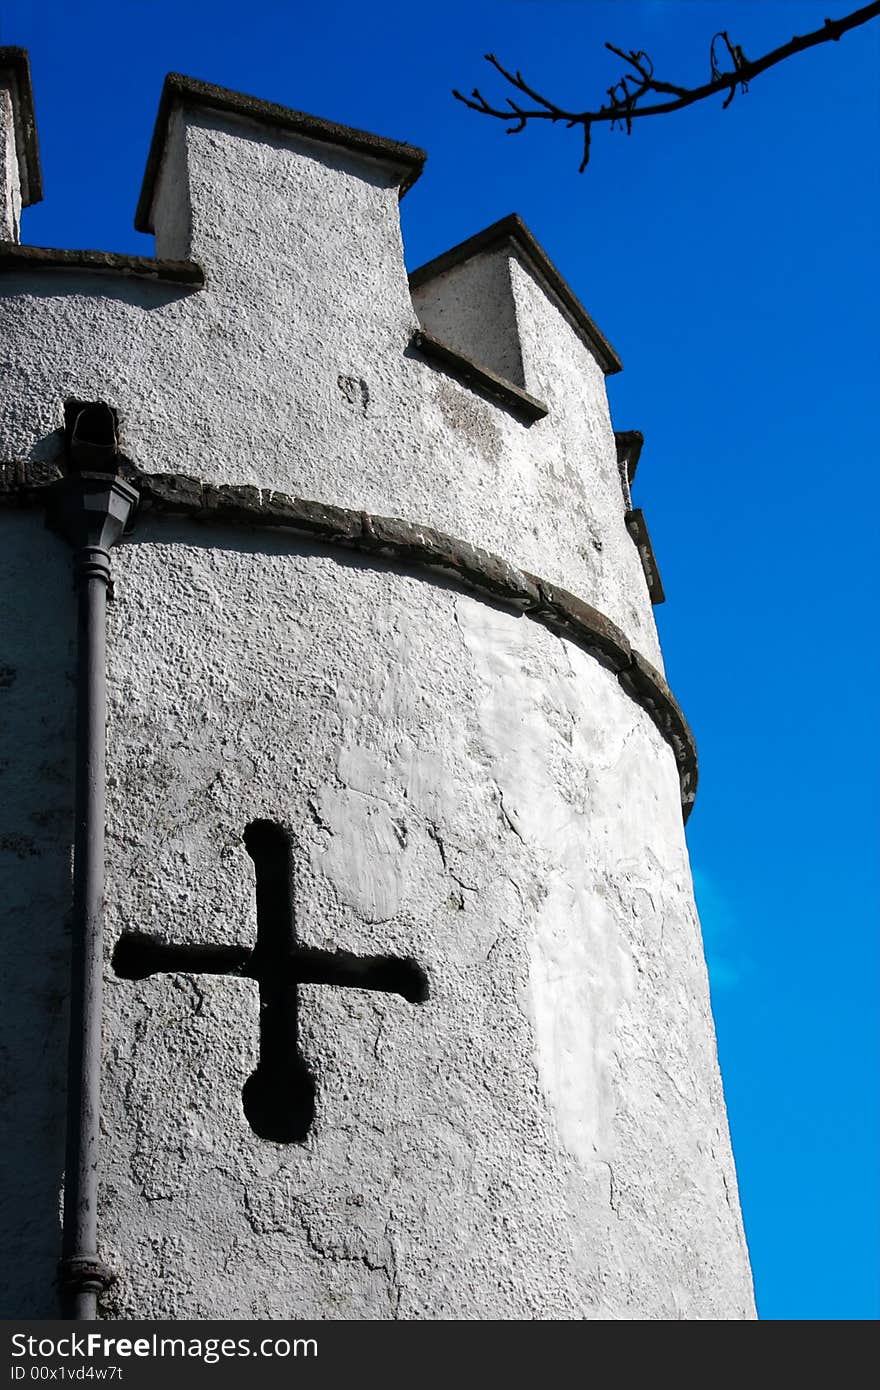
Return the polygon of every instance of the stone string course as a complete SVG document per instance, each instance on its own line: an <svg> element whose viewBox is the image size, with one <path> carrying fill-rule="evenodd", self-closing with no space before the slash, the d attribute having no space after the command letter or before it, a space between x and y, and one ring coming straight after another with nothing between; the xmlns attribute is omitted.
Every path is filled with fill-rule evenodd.
<svg viewBox="0 0 880 1390"><path fill-rule="evenodd" d="M625 692L647 712L675 755L679 775L683 816L686 821L693 805L697 781L696 743L683 713L661 674L631 645L623 632L600 612L571 593L513 565L498 556L436 530L391 517L382 517L250 486L212 485L185 475L143 473L129 465L126 477L140 489L140 511L186 517L199 522L288 530L406 565L438 570L470 588L516 610L575 643L615 674ZM63 475L59 464L29 463L0 463L0 506L41 506L48 488Z"/></svg>
<svg viewBox="0 0 880 1390"><path fill-rule="evenodd" d="M107 274L186 286L197 290L204 286L205 278L202 268L192 261L179 261L95 250L70 250L25 246L7 241L0 241L0 271L13 274L40 271L86 272L92 274Z"/></svg>
<svg viewBox="0 0 880 1390"><path fill-rule="evenodd" d="M548 415L548 406L524 390L424 331L419 329L412 337L410 346L428 361L438 365L466 387L505 407L529 424Z"/></svg>

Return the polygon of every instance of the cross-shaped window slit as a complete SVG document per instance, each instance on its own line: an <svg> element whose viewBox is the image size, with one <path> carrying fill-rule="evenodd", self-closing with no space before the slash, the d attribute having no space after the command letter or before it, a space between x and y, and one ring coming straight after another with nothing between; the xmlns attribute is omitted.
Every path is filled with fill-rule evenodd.
<svg viewBox="0 0 880 1390"><path fill-rule="evenodd" d="M343 986L398 994L411 1003L422 1003L429 997L426 972L412 959L390 956L359 956L346 951L329 952L299 944L296 931L291 838L285 828L267 820L257 820L246 826L244 844L254 862L256 878L257 940L254 949L235 945L176 945L151 934L123 933L111 960L117 977L138 981L157 973L172 972L235 975L259 982L260 1014L259 1059L256 1069L244 1085L242 1096L245 1115L252 1129L262 1138L284 1143L304 1141L315 1114L315 1085L298 1045L298 986L304 983Z"/></svg>

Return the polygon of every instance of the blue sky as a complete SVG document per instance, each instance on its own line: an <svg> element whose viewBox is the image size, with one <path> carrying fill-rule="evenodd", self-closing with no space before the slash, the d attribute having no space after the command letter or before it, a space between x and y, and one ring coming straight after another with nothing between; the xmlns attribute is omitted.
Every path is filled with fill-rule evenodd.
<svg viewBox="0 0 880 1390"><path fill-rule="evenodd" d="M162 79L172 69L426 147L426 173L401 205L408 264L413 267L508 212L519 211L622 357L626 371L608 382L615 425L646 433L635 498L647 515L668 598L658 616L669 678L698 736L702 781L688 835L707 948L722 1066L760 1312L764 1319L875 1319L879 1314L878 1105L876 478L878 175L880 20L769 71L724 113L719 101L637 125L631 138L597 129L589 171L578 177L578 135L546 128L513 137L452 101L451 86L500 91L480 56L491 50L565 103L595 105L621 69L602 43L649 50L659 76L694 85L707 77L709 38L722 27L753 57L856 7L856 0L455 0L441 5L373 4L139 0L2 0L0 42L31 49L46 202L24 214L23 241L152 253L151 240L132 231L133 212Z"/></svg>

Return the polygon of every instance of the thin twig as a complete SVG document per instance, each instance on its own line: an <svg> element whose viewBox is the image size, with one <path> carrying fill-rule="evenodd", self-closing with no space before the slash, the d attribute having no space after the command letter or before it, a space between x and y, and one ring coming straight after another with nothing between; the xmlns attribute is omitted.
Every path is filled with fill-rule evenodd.
<svg viewBox="0 0 880 1390"><path fill-rule="evenodd" d="M732 43L726 30L715 34L710 43L710 82L691 89L656 78L651 58L642 50L625 50L607 42L605 46L631 68L607 91L608 101L595 110L569 111L534 89L519 71L508 70L493 53L485 55L486 60L512 88L534 104L530 107L506 97L506 109L491 104L476 87L468 98L456 89L452 95L473 111L508 122L507 134L519 134L536 120L563 121L568 128L584 127L583 153L578 172L583 172L589 162L592 125L604 122L622 126L631 134L633 119L675 112L721 92L727 93L722 109L728 109L738 91L747 92L752 79L793 55L828 41L837 41L845 33L880 15L880 0L876 0L837 20L826 19L821 29L796 37L756 60L747 60L740 46ZM722 69L718 60L721 40L732 68ZM671 97L669 101L639 104L648 94Z"/></svg>

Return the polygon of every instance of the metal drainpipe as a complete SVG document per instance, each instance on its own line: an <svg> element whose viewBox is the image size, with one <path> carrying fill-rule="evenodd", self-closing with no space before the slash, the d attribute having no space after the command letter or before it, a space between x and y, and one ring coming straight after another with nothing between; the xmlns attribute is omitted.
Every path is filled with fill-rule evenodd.
<svg viewBox="0 0 880 1390"><path fill-rule="evenodd" d="M104 896L106 674L106 602L111 579L109 551L132 518L138 498L136 490L119 477L115 419L108 406L99 404L81 407L69 435L69 473L52 488L46 522L74 548L74 570L78 604L74 875L64 1206L60 1275L64 1316L78 1321L97 1318L97 1297L113 1276L97 1253L97 1197L99 1158Z"/></svg>

